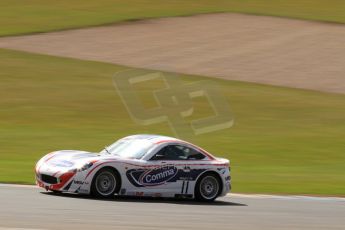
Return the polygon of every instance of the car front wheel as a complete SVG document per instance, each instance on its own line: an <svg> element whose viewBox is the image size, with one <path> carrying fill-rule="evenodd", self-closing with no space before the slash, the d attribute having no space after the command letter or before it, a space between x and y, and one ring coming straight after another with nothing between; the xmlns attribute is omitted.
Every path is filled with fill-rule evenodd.
<svg viewBox="0 0 345 230"><path fill-rule="evenodd" d="M91 192L93 196L101 198L110 198L114 196L115 191L117 191L120 185L120 181L118 176L113 170L106 168L105 169L101 169L95 176L93 180L92 185Z"/></svg>

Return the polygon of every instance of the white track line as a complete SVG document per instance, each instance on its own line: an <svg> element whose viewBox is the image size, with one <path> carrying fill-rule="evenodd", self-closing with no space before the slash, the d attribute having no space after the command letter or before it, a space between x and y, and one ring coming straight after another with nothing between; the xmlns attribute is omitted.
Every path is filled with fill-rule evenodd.
<svg viewBox="0 0 345 230"><path fill-rule="evenodd" d="M37 186L35 185L28 185L12 184L4 184L0 183L0 187L6 187L21 188L37 188Z"/></svg>
<svg viewBox="0 0 345 230"><path fill-rule="evenodd" d="M328 201L340 201L345 202L345 198L343 197L316 197L312 196L292 195L277 195L257 194L244 194L234 193L230 193L226 195L226 197L231 198L242 198L263 199L272 199L289 200L293 200L300 199L307 200ZM40 188L34 185L30 185L10 184L1 184L0 182L0 187L24 188L28 188L32 189L35 188L39 189Z"/></svg>
<svg viewBox="0 0 345 230"><path fill-rule="evenodd" d="M345 202L345 198L341 197L317 197L313 196L295 195L276 195L256 194L244 194L230 193L226 195L228 196L226 197L241 198L248 198L271 199L290 200L294 200L298 199L305 200L327 201L340 201Z"/></svg>
<svg viewBox="0 0 345 230"><path fill-rule="evenodd" d="M26 228L12 228L4 227L0 227L0 230L42 230L44 229L40 229Z"/></svg>

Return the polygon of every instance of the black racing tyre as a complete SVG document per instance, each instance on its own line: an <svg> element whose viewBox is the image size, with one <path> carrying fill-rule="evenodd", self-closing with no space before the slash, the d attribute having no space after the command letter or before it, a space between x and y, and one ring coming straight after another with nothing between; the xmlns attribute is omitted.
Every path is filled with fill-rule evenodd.
<svg viewBox="0 0 345 230"><path fill-rule="evenodd" d="M120 188L120 179L119 175L115 171L110 168L103 168L97 172L92 181L91 190L91 195L95 197L102 198L111 198L115 195L114 194L118 192Z"/></svg>
<svg viewBox="0 0 345 230"><path fill-rule="evenodd" d="M201 176L198 180L196 184L195 191L195 199L199 201L207 202L211 202L215 200L219 195L221 191L221 183L219 177L213 173L205 173L205 174Z"/></svg>

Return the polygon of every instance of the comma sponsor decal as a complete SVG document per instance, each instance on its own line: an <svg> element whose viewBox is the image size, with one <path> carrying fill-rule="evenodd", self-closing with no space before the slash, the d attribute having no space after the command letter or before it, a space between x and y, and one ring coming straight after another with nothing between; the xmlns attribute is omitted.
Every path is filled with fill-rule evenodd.
<svg viewBox="0 0 345 230"><path fill-rule="evenodd" d="M162 167L159 167L154 169L146 170L138 169L134 169L127 171L127 176L130 180L132 183L133 181L136 186L155 186L163 184L175 177L178 171L178 169L174 166L166 166Z"/></svg>
<svg viewBox="0 0 345 230"><path fill-rule="evenodd" d="M167 167L150 170L142 175L139 180L140 183L144 185L157 185L165 183L165 182L174 177L177 173L177 168L173 166L169 166L171 167Z"/></svg>

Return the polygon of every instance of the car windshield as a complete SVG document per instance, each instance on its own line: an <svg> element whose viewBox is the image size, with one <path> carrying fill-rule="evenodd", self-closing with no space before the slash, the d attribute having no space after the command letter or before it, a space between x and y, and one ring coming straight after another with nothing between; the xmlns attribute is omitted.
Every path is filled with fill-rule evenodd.
<svg viewBox="0 0 345 230"><path fill-rule="evenodd" d="M109 154L119 156L125 158L132 158L139 159L143 157L153 146L153 143L150 142L146 140L132 139L122 139L107 147L100 153L105 154Z"/></svg>

